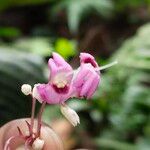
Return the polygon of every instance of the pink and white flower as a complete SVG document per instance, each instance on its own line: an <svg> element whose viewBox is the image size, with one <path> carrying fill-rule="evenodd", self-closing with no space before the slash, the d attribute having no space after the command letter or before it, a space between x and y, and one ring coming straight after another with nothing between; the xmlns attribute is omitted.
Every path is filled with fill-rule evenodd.
<svg viewBox="0 0 150 150"><path fill-rule="evenodd" d="M40 139L40 134L42 122L42 114L46 103L51 104L59 104L62 113L70 122L73 126L75 126L80 123L80 119L77 113L72 109L65 104L66 101L70 98L74 96L75 97L80 98L84 97L88 99L92 97L96 90L100 82L100 71L109 67L110 67L118 62L117 61L101 67L98 66L98 64L93 56L87 53L81 53L80 56L80 66L77 70L73 70L71 66L58 54L57 53L53 53L51 58L49 59L48 64L48 65L50 72L49 80L47 84L36 84L32 91L32 87L28 84L26 84L22 85L21 90L25 95L31 95L32 97L31 123L30 125L30 123L26 121L26 122L28 129L27 135L23 134L19 127L17 127L19 134L20 135L15 136L11 136L6 142L4 148L5 150L9 150L10 143L18 137L25 141L25 149L29 149L27 148L32 145L33 150L34 149L43 149L44 144L44 140ZM38 130L34 131L34 119L35 113L36 99L40 102L42 103L39 113L37 121L37 129Z"/></svg>
<svg viewBox="0 0 150 150"><path fill-rule="evenodd" d="M49 59L48 64L50 71L49 82L46 84L39 84L35 85L34 89L33 90L33 96L41 102L45 101L49 104L59 104L63 103L68 99L70 98L72 90L72 86L71 85L73 74L68 74L73 71L71 66L58 54L57 53L53 53L52 56L54 57Z"/></svg>
<svg viewBox="0 0 150 150"><path fill-rule="evenodd" d="M80 67L76 70L74 71L70 65L58 54L57 53L53 53L51 58L50 58L48 62L48 66L50 71L49 82L46 84L36 84L33 89L32 93L33 97L37 99L38 101L42 103L55 104L60 104L61 106L61 111L66 118L75 126L80 122L79 118L76 112L72 109L68 107L65 103L68 99L72 97L83 98L83 97L88 99L92 97L98 87L98 86L100 82L100 71L113 65L117 63L115 62L114 62L105 66L99 67L98 64L93 56L87 53L81 53L80 56Z"/></svg>

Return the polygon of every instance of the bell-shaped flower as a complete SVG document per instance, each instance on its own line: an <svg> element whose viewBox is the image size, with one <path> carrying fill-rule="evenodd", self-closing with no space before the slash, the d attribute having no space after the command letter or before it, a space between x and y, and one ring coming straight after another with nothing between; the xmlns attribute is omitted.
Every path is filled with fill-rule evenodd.
<svg viewBox="0 0 150 150"><path fill-rule="evenodd" d="M66 118L73 126L77 126L77 124L80 124L80 119L77 113L72 109L66 105L61 105L61 111L62 113Z"/></svg>
<svg viewBox="0 0 150 150"><path fill-rule="evenodd" d="M80 62L81 64L79 68L76 72L77 72L75 77L74 78L73 82L74 90L74 95L80 98L80 97L91 98L95 92L98 87L98 86L100 82L100 71L110 67L118 63L115 61L111 63L101 67L98 66L98 64L93 56L87 53L81 53L80 56Z"/></svg>
<svg viewBox="0 0 150 150"><path fill-rule="evenodd" d="M95 92L99 84L100 80L100 72L94 69L98 68L98 65L93 56L87 53L81 53L80 56L80 61L81 65L75 78L73 82L73 84L75 88L74 92L77 97L80 97L91 98L92 96Z"/></svg>
<svg viewBox="0 0 150 150"><path fill-rule="evenodd" d="M78 73L77 74L76 78L74 79L73 84L75 88L75 94L78 98L79 97L91 98L92 96L95 92L99 84L100 80L100 76L94 69L91 64L82 64L80 68Z"/></svg>
<svg viewBox="0 0 150 150"><path fill-rule="evenodd" d="M70 75L70 72L73 72L72 68L59 54L55 53L52 54L52 56L54 57L49 59L48 64L50 70L50 74L49 81L47 84L37 84L33 89L33 97L34 97L40 101L40 102L45 101L50 104L60 104L64 102L65 101L70 98L72 92L72 88L71 87L73 74L71 73Z"/></svg>

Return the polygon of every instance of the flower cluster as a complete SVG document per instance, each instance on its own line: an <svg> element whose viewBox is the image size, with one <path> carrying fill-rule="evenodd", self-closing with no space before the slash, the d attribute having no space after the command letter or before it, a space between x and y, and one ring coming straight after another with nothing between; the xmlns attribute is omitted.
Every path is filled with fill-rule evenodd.
<svg viewBox="0 0 150 150"><path fill-rule="evenodd" d="M99 84L100 80L100 72L95 69L99 67L94 58L92 55L85 53L81 53L80 56L80 66L77 70L73 70L71 66L58 54L57 53L53 53L51 58L49 59L48 64L48 65L50 72L49 80L47 84L36 84L33 89L33 97L34 97L40 102L44 102L44 101L49 104L57 104L61 105L61 111L68 120L75 126L80 122L78 116L75 111L68 107L65 103L68 99L73 97L80 98L84 97L89 99L93 95L97 88Z"/></svg>
<svg viewBox="0 0 150 150"><path fill-rule="evenodd" d="M60 105L60 109L62 113L70 122L73 126L75 126L80 123L80 121L79 117L75 111L68 106L66 105L66 101L74 97L79 99L82 98L90 99L93 95L98 87L100 83L100 70L102 70L111 66L117 63L116 61L110 64L100 67L98 65L94 57L91 55L87 53L80 53L80 65L77 69L73 70L69 63L68 63L57 53L53 53L51 58L49 59L48 64L49 71L50 73L48 83L44 84L35 84L33 90L32 87L28 84L23 84L21 88L21 91L26 95L31 95L32 99L32 101L31 122L26 121L27 126L29 131L29 135L24 135L19 127L17 127L19 135L10 137L6 142L4 150L9 150L10 143L15 139L19 137L25 141L25 150L26 150L30 147L34 148L35 149L42 149L44 145L44 140L40 139L40 135L42 123L42 113L46 104L56 104ZM37 129L34 128L34 120L36 100L37 100L41 103L42 103L37 119Z"/></svg>
<svg viewBox="0 0 150 150"><path fill-rule="evenodd" d="M59 104L61 107L61 111L64 116L70 121L73 126L76 126L80 121L78 116L76 112L72 109L67 106L65 102L69 99L73 97L90 99L92 97L96 90L100 82L100 73L101 67L99 67L94 57L91 55L87 53L80 53L80 65L78 69L74 70L73 69L58 53L53 52L52 54L52 58L50 58L48 62L48 66L50 73L48 83L44 84L36 84L33 89L32 94L32 96L40 102L42 103L44 102L50 104ZM27 91L30 95L31 92L28 92L28 90L24 87L24 91L21 91L26 95L27 95ZM102 67L106 68L112 65L117 62ZM29 87L29 91L32 89L30 88Z"/></svg>
<svg viewBox="0 0 150 150"><path fill-rule="evenodd" d="M98 66L98 65L95 60L94 57L89 54L85 53L81 53L80 56L80 66L77 70L73 70L71 66L58 54L57 53L53 53L51 58L49 59L48 64L50 72L49 80L47 84L36 84L33 89L33 96L38 100L41 102L45 101L49 104L59 104L63 105L65 101L72 97L83 98L81 97L89 98L93 95L100 81L100 72L95 70Z"/></svg>

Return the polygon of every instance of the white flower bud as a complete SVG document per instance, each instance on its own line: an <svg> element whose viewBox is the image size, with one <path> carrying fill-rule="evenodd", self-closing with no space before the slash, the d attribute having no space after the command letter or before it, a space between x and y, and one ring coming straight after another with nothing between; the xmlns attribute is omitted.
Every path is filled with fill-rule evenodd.
<svg viewBox="0 0 150 150"><path fill-rule="evenodd" d="M21 86L21 90L23 94L27 95L31 94L32 87L30 87L32 86L28 84L24 84Z"/></svg>
<svg viewBox="0 0 150 150"><path fill-rule="evenodd" d="M62 113L68 120L73 126L77 126L77 124L80 124L80 119L77 113L72 109L66 105L65 106L61 105L61 111Z"/></svg>
<svg viewBox="0 0 150 150"><path fill-rule="evenodd" d="M33 150L42 150L44 146L44 140L42 140L38 138L33 142L32 146Z"/></svg>

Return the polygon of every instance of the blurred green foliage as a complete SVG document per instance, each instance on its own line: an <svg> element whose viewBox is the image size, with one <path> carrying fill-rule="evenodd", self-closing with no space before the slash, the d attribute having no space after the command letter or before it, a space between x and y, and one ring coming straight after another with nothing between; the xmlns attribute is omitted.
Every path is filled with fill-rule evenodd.
<svg viewBox="0 0 150 150"><path fill-rule="evenodd" d="M150 0L131 0L133 1L129 0L123 0L125 1L119 0L115 0L115 9L118 11L123 11L124 9L131 8L138 8L140 6L146 6L150 5Z"/></svg>
<svg viewBox="0 0 150 150"><path fill-rule="evenodd" d="M65 9L66 11L67 16L68 20L68 24L69 28L72 33L76 33L78 30L80 21L84 18L88 16L91 13L96 12L97 14L102 16L106 18L110 16L113 8L113 4L111 0L93 0L95 1L87 0L64 0L60 2L53 6L52 13L56 18L57 13Z"/></svg>
<svg viewBox="0 0 150 150"><path fill-rule="evenodd" d="M47 2L54 1L52 0L1 0L0 3L0 10L3 10L13 6L20 6L29 5L33 5Z"/></svg>
<svg viewBox="0 0 150 150"><path fill-rule="evenodd" d="M26 38L17 40L11 45L16 49L17 49L21 51L25 51L34 53L38 55L45 56L49 56L53 50L53 47L50 39L49 38L41 37L35 37L33 38Z"/></svg>
<svg viewBox="0 0 150 150"><path fill-rule="evenodd" d="M56 17L58 13L65 10L66 12L67 17L68 25L69 28L72 33L77 33L81 22L83 19L88 18L90 19L90 15L92 14L96 14L106 20L107 19L111 20L110 19L128 10L130 11L139 8L139 6L148 8L148 12L150 13L149 11L150 7L150 0L107 0L63 0L61 1L56 3L52 8L50 12L51 12L54 17ZM128 14L128 20L133 22L134 21L139 19L136 13L134 15L132 12Z"/></svg>
<svg viewBox="0 0 150 150"><path fill-rule="evenodd" d="M54 45L55 50L65 58L67 59L68 58L75 55L76 53L76 42L72 40L73 41L63 38L58 38L55 43L55 47Z"/></svg>
<svg viewBox="0 0 150 150"><path fill-rule="evenodd" d="M99 108L94 107L101 112L102 110L104 115L107 111L108 126L101 132L100 137L100 147L106 147L119 150L124 149L128 149L127 147L121 148L121 141L126 141L135 143L138 148L136 148L142 150L138 147L143 143L143 149L150 146L146 140L149 140L150 134L149 130L150 126L150 86L149 88L150 80L149 76L150 70L150 40L149 36L150 28L150 24L147 24L138 30L137 34L133 38L126 40L119 50L113 56L111 60L118 59L118 65L110 69L102 77L102 82L98 92L95 96L95 102ZM109 138L110 144L106 145L105 142L103 144L103 138ZM106 105L104 109L103 102L104 100ZM120 142L120 147L118 142L113 142L115 140ZM118 146L115 147L113 146L114 144ZM112 140L112 148L111 145L111 139Z"/></svg>
<svg viewBox="0 0 150 150"><path fill-rule="evenodd" d="M0 125L1 125L13 119L17 118L28 117L30 116L31 108L31 98L28 98L22 94L20 89L22 84L27 83L32 85L32 86L36 83L45 81L45 78L43 74L43 70L45 66L42 58L41 57L34 54L22 52L17 51L12 48L8 48L0 46L0 51L0 101L0 119L1 117Z"/></svg>
<svg viewBox="0 0 150 150"><path fill-rule="evenodd" d="M21 31L19 29L12 27L0 27L0 37L5 37L9 38L18 37L21 35Z"/></svg>

